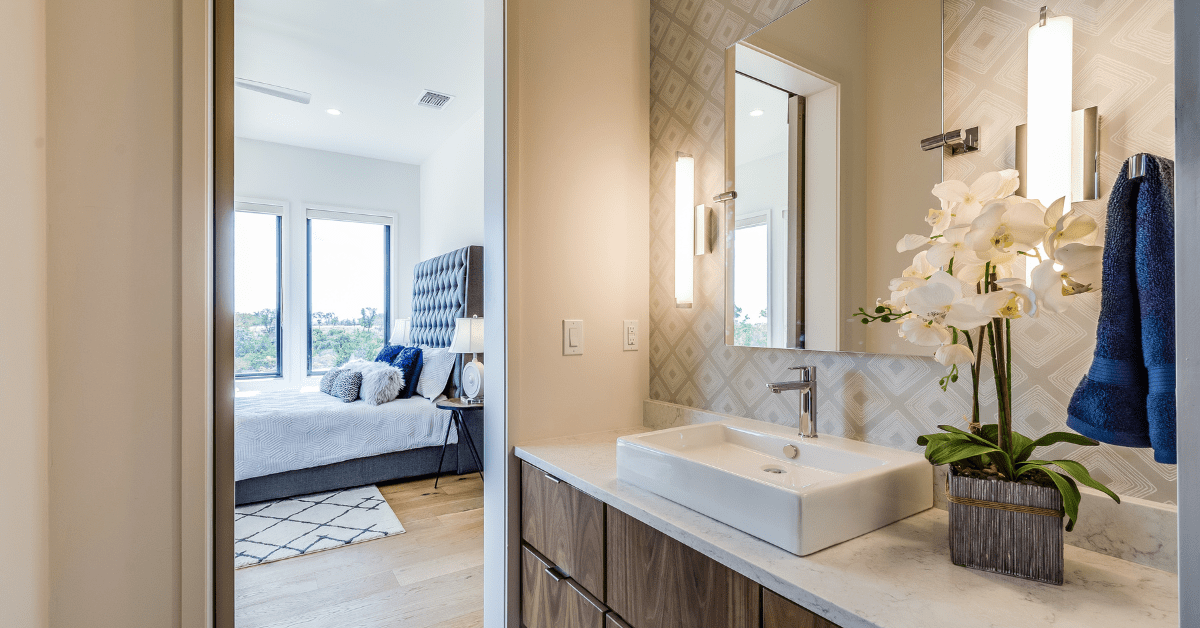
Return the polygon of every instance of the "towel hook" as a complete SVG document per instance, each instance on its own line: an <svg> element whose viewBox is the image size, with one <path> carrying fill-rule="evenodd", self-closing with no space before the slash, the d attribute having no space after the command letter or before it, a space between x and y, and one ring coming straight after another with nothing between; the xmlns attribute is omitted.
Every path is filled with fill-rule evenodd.
<svg viewBox="0 0 1200 628"><path fill-rule="evenodd" d="M1147 173L1148 165L1149 153L1138 153L1128 158L1126 164L1126 171L1127 179L1130 180L1141 178Z"/></svg>

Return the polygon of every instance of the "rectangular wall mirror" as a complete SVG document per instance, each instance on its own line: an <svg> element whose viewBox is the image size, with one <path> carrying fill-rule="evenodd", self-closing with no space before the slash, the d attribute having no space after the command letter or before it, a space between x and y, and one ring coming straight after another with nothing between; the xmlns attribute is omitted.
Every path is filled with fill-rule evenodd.
<svg viewBox="0 0 1200 628"><path fill-rule="evenodd" d="M726 266L726 345L895 354L932 355L932 348L917 347L899 339L893 326L860 324L850 316L860 307L873 307L877 297L886 297L888 283L913 255L897 253L895 244L903 235L920 229L921 208L935 206L930 189L942 179L942 150L921 151L921 139L942 132L942 1L871 2L865 0L811 0L727 49L725 61L725 191L736 191L736 199L717 206L724 223Z"/></svg>

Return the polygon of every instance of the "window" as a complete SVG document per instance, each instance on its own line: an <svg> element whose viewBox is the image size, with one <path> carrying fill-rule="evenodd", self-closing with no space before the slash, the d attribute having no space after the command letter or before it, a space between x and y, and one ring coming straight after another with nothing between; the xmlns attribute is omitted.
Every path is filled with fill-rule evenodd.
<svg viewBox="0 0 1200 628"><path fill-rule="evenodd" d="M341 214L329 211L308 210L308 375L320 374L353 358L373 359L388 340L391 296L391 219L364 215Z"/></svg>
<svg viewBox="0 0 1200 628"><path fill-rule="evenodd" d="M239 210L235 214L235 372L238 378L282 377L281 309L282 301L281 287L282 215Z"/></svg>

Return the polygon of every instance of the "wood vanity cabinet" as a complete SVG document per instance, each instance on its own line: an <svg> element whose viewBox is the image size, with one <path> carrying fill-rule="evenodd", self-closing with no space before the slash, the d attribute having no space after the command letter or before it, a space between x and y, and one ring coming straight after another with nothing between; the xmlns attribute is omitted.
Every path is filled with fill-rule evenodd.
<svg viewBox="0 0 1200 628"><path fill-rule="evenodd" d="M605 598L604 504L528 463L522 462L522 539L602 602Z"/></svg>
<svg viewBox="0 0 1200 628"><path fill-rule="evenodd" d="M835 624L814 614L798 605L769 590L763 589L762 605L763 619L762 628L841 628Z"/></svg>
<svg viewBox="0 0 1200 628"><path fill-rule="evenodd" d="M527 545L522 546L522 601L521 620L524 628L604 628L605 618L608 609L576 581L563 575L553 563Z"/></svg>
<svg viewBox="0 0 1200 628"><path fill-rule="evenodd" d="M838 627L691 548L529 464L522 461L522 567L521 620L524 628L834 628Z"/></svg>
<svg viewBox="0 0 1200 628"><path fill-rule="evenodd" d="M633 628L759 628L761 586L760 585L622 512L608 506L607 515L608 539L608 606Z"/></svg>

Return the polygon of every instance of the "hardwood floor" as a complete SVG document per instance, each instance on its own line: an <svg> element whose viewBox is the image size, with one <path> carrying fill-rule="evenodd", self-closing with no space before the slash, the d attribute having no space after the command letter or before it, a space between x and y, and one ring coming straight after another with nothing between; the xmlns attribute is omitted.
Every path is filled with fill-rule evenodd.
<svg viewBox="0 0 1200 628"><path fill-rule="evenodd" d="M432 478L378 486L407 532L403 534L235 571L236 628L361 628L391 626L410 628L477 628L483 625L483 485L478 474L444 477L435 490Z"/></svg>

